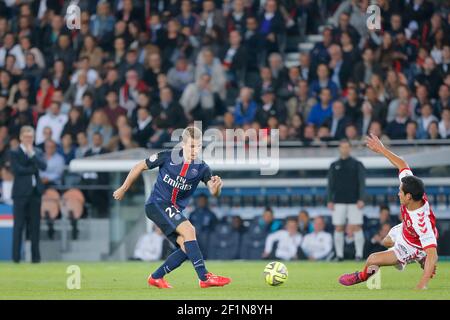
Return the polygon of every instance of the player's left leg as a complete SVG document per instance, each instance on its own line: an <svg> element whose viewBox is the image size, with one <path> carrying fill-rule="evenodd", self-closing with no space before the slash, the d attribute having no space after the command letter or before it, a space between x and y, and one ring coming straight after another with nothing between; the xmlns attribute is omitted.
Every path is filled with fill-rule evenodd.
<svg viewBox="0 0 450 320"><path fill-rule="evenodd" d="M166 260L149 278L149 283L155 280L162 279L167 274L173 271L180 266L188 259L184 249L183 238L174 233L167 237L174 245L178 244L178 248L170 254Z"/></svg>
<svg viewBox="0 0 450 320"><path fill-rule="evenodd" d="M185 252L187 256L191 261L196 271L200 281L200 286L204 288L212 286L223 286L231 282L230 278L223 277L215 275L207 271L203 257L196 238L195 229L193 225L187 220L180 223L177 227L176 232L183 238L184 242L184 246Z"/></svg>
<svg viewBox="0 0 450 320"><path fill-rule="evenodd" d="M362 271L349 274L344 274L339 278L339 282L343 285L348 286L360 283L366 281L373 275L377 272L379 267L384 266L395 266L398 262L397 256L393 250L387 250L380 252L374 253L369 256L364 267Z"/></svg>

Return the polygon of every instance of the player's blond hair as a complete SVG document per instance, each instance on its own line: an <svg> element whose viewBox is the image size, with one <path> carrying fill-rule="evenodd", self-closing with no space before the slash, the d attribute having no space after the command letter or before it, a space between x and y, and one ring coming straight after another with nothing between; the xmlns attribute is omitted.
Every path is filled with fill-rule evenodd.
<svg viewBox="0 0 450 320"><path fill-rule="evenodd" d="M182 135L182 138L184 142L189 138L196 140L202 139L202 133L200 129L194 126L190 126L186 128L185 128Z"/></svg>

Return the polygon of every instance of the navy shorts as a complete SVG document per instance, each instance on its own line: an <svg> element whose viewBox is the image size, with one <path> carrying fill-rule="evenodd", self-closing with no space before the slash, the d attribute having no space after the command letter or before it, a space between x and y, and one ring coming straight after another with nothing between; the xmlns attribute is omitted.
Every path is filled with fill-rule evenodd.
<svg viewBox="0 0 450 320"><path fill-rule="evenodd" d="M177 247L179 247L176 241L178 235L176 232L176 228L182 223L187 220L180 210L176 208L173 204L169 203L159 202L153 202L145 205L145 211L148 218L155 223L155 225L159 227L165 236Z"/></svg>

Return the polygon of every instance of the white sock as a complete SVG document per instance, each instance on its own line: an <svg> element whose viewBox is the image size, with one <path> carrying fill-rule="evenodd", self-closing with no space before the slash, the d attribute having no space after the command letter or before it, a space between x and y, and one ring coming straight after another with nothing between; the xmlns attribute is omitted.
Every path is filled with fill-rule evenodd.
<svg viewBox="0 0 450 320"><path fill-rule="evenodd" d="M364 243L365 242L364 235L362 230L361 230L354 232L355 246L355 253L356 257L362 258L363 257Z"/></svg>
<svg viewBox="0 0 450 320"><path fill-rule="evenodd" d="M343 258L344 254L344 232L340 232L336 231L334 233L334 244L337 257L342 258Z"/></svg>

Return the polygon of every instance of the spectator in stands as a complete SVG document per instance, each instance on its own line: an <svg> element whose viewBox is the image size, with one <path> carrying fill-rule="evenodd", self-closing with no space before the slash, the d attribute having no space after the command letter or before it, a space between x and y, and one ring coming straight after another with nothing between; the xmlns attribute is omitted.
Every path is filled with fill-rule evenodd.
<svg viewBox="0 0 450 320"><path fill-rule="evenodd" d="M115 129L115 125L117 121L117 118L121 115L127 115L127 109L124 108L119 105L118 96L116 91L109 91L106 95L106 101L107 103L103 110L108 118L110 124L111 123L112 124Z"/></svg>
<svg viewBox="0 0 450 320"><path fill-rule="evenodd" d="M346 88L347 81L348 81L351 75L351 70L352 66L348 60L344 60L342 53L341 47L336 44L332 44L328 49L330 57L330 61L328 65L329 69L331 70L330 75L330 80L337 85L337 88L341 90Z"/></svg>
<svg viewBox="0 0 450 320"><path fill-rule="evenodd" d="M211 88L213 92L217 92L221 99L225 99L226 95L226 79L225 72L223 68L219 58L215 57L214 53L211 49L207 48L202 50L198 57L195 72L195 78L197 82L204 73L210 75L211 79Z"/></svg>
<svg viewBox="0 0 450 320"><path fill-rule="evenodd" d="M324 231L325 227L325 222L323 217L319 216L314 219L314 231L305 235L301 244L301 248L304 254L308 260L312 261L325 260L332 257L331 256L333 248L333 241L332 237L330 233Z"/></svg>
<svg viewBox="0 0 450 320"><path fill-rule="evenodd" d="M194 83L189 84L180 99L180 103L183 108L185 113L190 121L194 120L201 121L204 127L207 128L218 114L222 113L222 102L218 93L213 91L210 75L204 74Z"/></svg>
<svg viewBox="0 0 450 320"><path fill-rule="evenodd" d="M389 222L386 222L382 224L381 225L377 231L377 233L373 235L367 243L365 251L365 256L367 256L371 254L372 253L386 250L386 248L383 244L383 240L388 234L392 226Z"/></svg>
<svg viewBox="0 0 450 320"><path fill-rule="evenodd" d="M450 138L450 109L448 108L446 108L442 110L441 122L440 120L439 125L439 132L442 139L446 139Z"/></svg>
<svg viewBox="0 0 450 320"><path fill-rule="evenodd" d="M429 125L427 131L427 139L435 140L440 139L440 137L438 123L437 121L432 121Z"/></svg>
<svg viewBox="0 0 450 320"><path fill-rule="evenodd" d="M418 138L423 139L425 139L427 135L429 125L433 122L437 122L439 121L433 114L433 110L431 104L427 103L423 104L420 110L420 116L417 122L418 122Z"/></svg>
<svg viewBox="0 0 450 320"><path fill-rule="evenodd" d="M65 165L69 165L71 161L75 158L75 148L73 143L72 136L69 134L63 134L61 140L61 144L58 148L58 152L63 156Z"/></svg>
<svg viewBox="0 0 450 320"><path fill-rule="evenodd" d="M309 233L310 233L314 230L313 225L313 223L311 222L309 214L307 210L301 210L298 215L298 221L299 231L302 236L304 236Z"/></svg>
<svg viewBox="0 0 450 320"><path fill-rule="evenodd" d="M150 110L151 114L154 119L156 126L161 129L169 129L182 128L186 126L187 120L183 110L179 103L173 99L173 95L171 89L165 86L160 92L160 103L152 106Z"/></svg>
<svg viewBox="0 0 450 320"><path fill-rule="evenodd" d="M177 94L181 95L188 85L194 81L194 77L193 66L183 57L179 57L174 67L169 70L167 76L167 80L169 84L177 93Z"/></svg>
<svg viewBox="0 0 450 320"><path fill-rule="evenodd" d="M0 203L6 204L9 205L13 205L12 192L13 185L14 181L14 177L10 167L6 166L2 166L1 169L1 173L0 192L1 196L0 197Z"/></svg>
<svg viewBox="0 0 450 320"><path fill-rule="evenodd" d="M405 139L406 137L406 124L409 120L408 113L408 106L405 104L400 104L397 110L397 115L395 119L388 124L386 128L386 132L389 138L394 140L395 139Z"/></svg>
<svg viewBox="0 0 450 320"><path fill-rule="evenodd" d="M332 98L330 90L327 88L322 88L320 94L320 101L312 108L310 113L309 113L307 122L316 126L317 127L321 126L332 114Z"/></svg>
<svg viewBox="0 0 450 320"><path fill-rule="evenodd" d="M49 140L52 140L52 136L53 136L51 127L44 127L43 132L43 140L40 144L36 144L36 147L40 149L44 152L45 150L45 142Z"/></svg>
<svg viewBox="0 0 450 320"><path fill-rule="evenodd" d="M330 58L329 56L328 49L331 45L333 40L332 35L332 30L329 28L325 28L322 33L323 39L321 42L317 42L312 50L310 54L311 56L312 66L311 70L316 70L318 65L323 64L326 66L328 63Z"/></svg>
<svg viewBox="0 0 450 320"><path fill-rule="evenodd" d="M72 139L72 141L76 141L78 133L86 131L86 127L85 123L82 118L81 112L82 111L78 108L75 107L70 109L68 116L68 120L64 126L64 127L61 134L63 135L67 134L71 135Z"/></svg>
<svg viewBox="0 0 450 320"><path fill-rule="evenodd" d="M386 119L388 123L394 120L397 114L397 110L400 104L406 104L407 106L408 115L412 117L413 121L415 118L415 110L417 102L417 99L411 95L409 90L406 85L400 85L397 90L397 98L391 101L388 107L387 119Z"/></svg>
<svg viewBox="0 0 450 320"><path fill-rule="evenodd" d="M91 16L90 28L92 35L96 37L99 41L100 46L106 46L109 41L111 41L111 37L114 30L115 18L110 11L110 6L108 2L104 0L100 0L97 5L97 10L95 15Z"/></svg>
<svg viewBox="0 0 450 320"><path fill-rule="evenodd" d="M234 111L234 123L239 126L248 125L254 121L256 113L258 109L258 105L256 103L252 98L252 89L248 87L243 87L240 91L239 99L237 101Z"/></svg>
<svg viewBox="0 0 450 320"><path fill-rule="evenodd" d="M328 175L328 207L332 212L332 221L335 228L334 239L337 261L344 259L344 254L343 250L344 244L344 227L347 223L347 218L349 227L355 235L355 242L356 258L361 259L363 255L364 241L364 237L362 229L363 219L362 209L364 206L365 182L365 169L362 163L351 156L351 146L348 141L344 140L339 144L340 159L332 163Z"/></svg>
<svg viewBox="0 0 450 320"><path fill-rule="evenodd" d="M362 56L363 60L355 65L353 70L353 80L359 87L359 88L363 89L370 84L370 80L373 74L377 74L381 75L382 71L381 67L375 60L374 54L372 48L366 48L363 52Z"/></svg>
<svg viewBox="0 0 450 320"><path fill-rule="evenodd" d="M434 107L434 114L438 116L446 109L450 109L450 90L448 85L444 84L442 84L439 89L439 94L438 92L439 99L435 102ZM450 75L450 70L449 73Z"/></svg>
<svg viewBox="0 0 450 320"><path fill-rule="evenodd" d="M38 111L40 112L44 112L49 108L52 101L52 97L54 92L54 88L47 77L43 77L40 81L40 85L36 95L37 107Z"/></svg>
<svg viewBox="0 0 450 320"><path fill-rule="evenodd" d="M325 122L330 129L330 133L331 137L335 140L342 140L345 136L345 132L346 126L351 122L345 115L345 107L343 102L339 100L333 102L332 107L332 116Z"/></svg>
<svg viewBox="0 0 450 320"><path fill-rule="evenodd" d="M87 77L86 72L82 71L78 74L78 78L76 83L72 83L68 89L64 96L64 101L73 105L77 107L83 106L83 97L85 93L89 93L93 95L95 88L87 82Z"/></svg>
<svg viewBox="0 0 450 320"><path fill-rule="evenodd" d="M57 143L51 140L47 140L45 143L45 157L47 164L47 168L40 171L40 175L42 182L45 186L52 186L61 184L62 180L62 176L65 168L65 163L64 159L57 151Z"/></svg>
<svg viewBox="0 0 450 320"><path fill-rule="evenodd" d="M413 120L409 120L406 125L406 140L408 140L410 142L414 143L414 142L418 137L418 124L417 122ZM426 131L425 134L426 136Z"/></svg>
<svg viewBox="0 0 450 320"><path fill-rule="evenodd" d="M87 133L89 144L92 145L94 144L94 138L95 134L101 134L102 140L105 145L108 144L113 134L113 128L111 125L107 116L103 110L99 109L94 112L87 128Z"/></svg>
<svg viewBox="0 0 450 320"><path fill-rule="evenodd" d="M329 89L333 100L337 98L339 90L337 85L329 76L329 70L326 64L320 64L317 69L317 80L312 81L310 88L310 95L313 96L318 97L322 90L322 89L327 88Z"/></svg>
<svg viewBox="0 0 450 320"><path fill-rule="evenodd" d="M385 205L380 205L379 208L378 218L376 219L368 219L365 221L364 230L366 239L372 239L379 231L383 225L387 223L391 225L397 224L397 221L394 216L391 216L391 212L389 206Z"/></svg>
<svg viewBox="0 0 450 320"><path fill-rule="evenodd" d="M138 240L135 247L133 255L133 260L150 261L156 261L162 259L163 243L165 238L160 229L155 226L152 231L141 236Z"/></svg>
<svg viewBox="0 0 450 320"><path fill-rule="evenodd" d="M133 131L133 136L136 141L140 147L146 147L149 141L150 137L154 134L153 123L153 118L151 117L149 109L143 107L139 107L137 111L137 124Z"/></svg>
<svg viewBox="0 0 450 320"><path fill-rule="evenodd" d="M257 111L255 116L255 120L263 127L268 126L268 121L270 117L274 117L281 123L285 123L287 116L287 111L285 105L276 100L275 92L272 88L268 88L263 91L262 96L262 105Z"/></svg>
<svg viewBox="0 0 450 320"><path fill-rule="evenodd" d="M60 110L61 106L59 102L52 102L47 113L39 118L37 125L36 132L36 144L42 143L44 141L43 132L44 127L50 127L52 131L52 140L58 143L60 142L61 134L67 121L67 115L61 114Z"/></svg>
<svg viewBox="0 0 450 320"><path fill-rule="evenodd" d="M89 57L83 55L77 63L77 69L73 74L71 78L71 83L73 84L78 82L78 78L80 74L84 73L86 76L86 80L89 85L94 86L99 76L98 72L90 66L90 61Z"/></svg>
<svg viewBox="0 0 450 320"><path fill-rule="evenodd" d="M298 223L296 218L291 217L286 220L284 229L275 232L268 235L266 239L264 252L263 253L262 258L270 258L273 251L273 258L285 260L293 260L298 259L298 252L300 245L302 241L302 235L298 231ZM274 247L276 243L276 249Z"/></svg>
<svg viewBox="0 0 450 320"><path fill-rule="evenodd" d="M12 115L9 125L10 135L13 136L18 136L20 131L21 127L27 125L32 126L35 124L35 120L37 115L28 104L27 99L19 99L17 103L16 110L13 110L11 115Z"/></svg>
<svg viewBox="0 0 450 320"><path fill-rule="evenodd" d="M76 142L77 141L78 146L75 151L75 158L81 158L85 157L86 152L90 149L89 142L86 133L83 131L82 131L77 134Z"/></svg>
<svg viewBox="0 0 450 320"><path fill-rule="evenodd" d="M334 28L332 30L333 39L335 43L339 42L343 33L347 33L350 37L353 45L357 46L359 43L360 36L358 32L350 23L350 14L346 12L342 12L339 16L338 25Z"/></svg>
<svg viewBox="0 0 450 320"><path fill-rule="evenodd" d="M257 224L260 227L266 231L270 233L274 232L278 230L282 227L282 223L278 220L274 218L274 216L272 208L268 207L266 207L262 215L257 217L253 220L253 224Z"/></svg>
<svg viewBox="0 0 450 320"><path fill-rule="evenodd" d="M265 42L266 56L273 52L279 52L279 44L278 42L281 35L284 35L285 31L285 22L282 15L279 10L277 6L277 2L274 0L268 0L265 4L264 10L259 17L259 33L265 38Z"/></svg>
<svg viewBox="0 0 450 320"><path fill-rule="evenodd" d="M362 102L359 96L358 95L356 88L352 87L347 89L347 98L345 102L345 114L349 119L352 123L356 123L363 122L362 119ZM370 116L367 120L366 118L366 123L365 129L367 129L368 126L370 122ZM360 128L360 129L364 129L364 124ZM364 130L363 131L362 133L364 133L368 130ZM369 121L368 123L367 121L368 119Z"/></svg>
<svg viewBox="0 0 450 320"><path fill-rule="evenodd" d="M132 112L136 107L139 93L145 91L149 90L144 82L145 81L140 80L137 71L133 69L126 71L126 81L124 85L120 88L119 99L119 105L126 109L129 116L130 116Z"/></svg>
<svg viewBox="0 0 450 320"><path fill-rule="evenodd" d="M225 47L221 55L221 59L223 63L223 67L226 73L227 77L227 82L235 86L240 85L243 81L245 76L246 66L248 59L247 52L247 48L241 44L242 40L241 34L237 31L231 31L229 35L229 45Z"/></svg>

